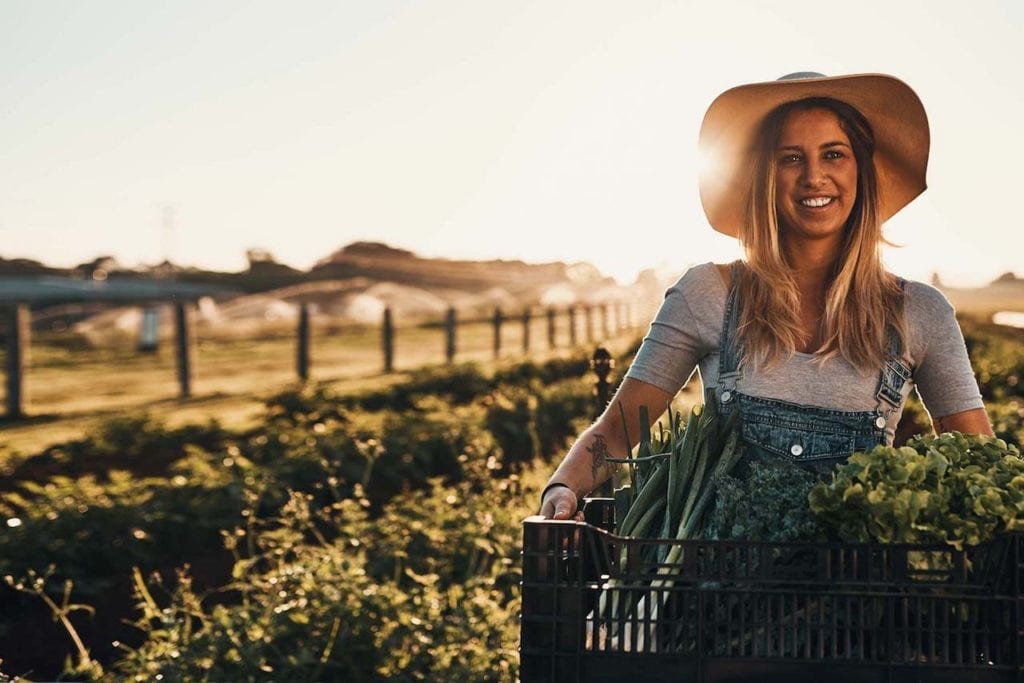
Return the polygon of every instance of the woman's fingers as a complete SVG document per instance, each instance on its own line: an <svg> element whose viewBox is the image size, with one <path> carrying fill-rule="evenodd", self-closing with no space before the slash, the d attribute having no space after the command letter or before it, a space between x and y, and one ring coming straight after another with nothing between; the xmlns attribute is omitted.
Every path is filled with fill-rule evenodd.
<svg viewBox="0 0 1024 683"><path fill-rule="evenodd" d="M563 495L558 497L557 501L555 502L553 519L569 519L575 511L575 500L571 504L566 498L568 497Z"/></svg>
<svg viewBox="0 0 1024 683"><path fill-rule="evenodd" d="M542 516L552 519L570 519L577 511L577 499L574 493L570 489L563 487L558 487L550 490L544 500L540 512Z"/></svg>

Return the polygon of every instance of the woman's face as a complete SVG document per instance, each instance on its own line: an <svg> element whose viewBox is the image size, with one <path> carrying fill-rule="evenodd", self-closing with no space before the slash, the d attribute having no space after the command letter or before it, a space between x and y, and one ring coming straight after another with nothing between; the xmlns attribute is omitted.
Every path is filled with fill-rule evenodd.
<svg viewBox="0 0 1024 683"><path fill-rule="evenodd" d="M790 239L840 241L857 195L857 163L848 137L842 128L836 114L826 109L794 110L785 117L776 154L776 208L783 236Z"/></svg>

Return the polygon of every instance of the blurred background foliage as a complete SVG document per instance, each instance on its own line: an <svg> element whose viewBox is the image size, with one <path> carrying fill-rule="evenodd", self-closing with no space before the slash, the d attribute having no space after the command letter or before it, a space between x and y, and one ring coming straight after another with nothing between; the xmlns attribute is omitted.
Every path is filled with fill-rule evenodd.
<svg viewBox="0 0 1024 683"><path fill-rule="evenodd" d="M587 356L537 363L518 363L487 374L475 365L420 371L405 383L379 391L342 396L321 388L289 391L268 398L262 423L255 429L235 433L215 423L172 428L145 415L117 418L83 439L55 446L22 461L0 481L0 577L0 644L3 671L31 679L59 677L100 680L428 680L439 675L456 680L515 680L517 672L519 522L532 512L554 458L594 415L593 380L586 377Z"/></svg>
<svg viewBox="0 0 1024 683"><path fill-rule="evenodd" d="M572 437L594 417L593 380L586 355L543 363L524 362L487 372L472 364L423 371L387 389L341 395L322 388L296 389L270 397L258 427L238 432L212 422L173 428L144 414L117 418L83 439L62 443L21 461L0 480L0 671L29 679L212 681L308 680L389 681L449 680L500 681L517 679L520 522L536 510L539 491ZM964 320L965 338L998 436L1019 446L1024 432L1024 399L1019 379L1024 368L1024 340L1020 331ZM917 401L908 405L900 439L929 430L927 412ZM617 359L614 387L632 354Z"/></svg>

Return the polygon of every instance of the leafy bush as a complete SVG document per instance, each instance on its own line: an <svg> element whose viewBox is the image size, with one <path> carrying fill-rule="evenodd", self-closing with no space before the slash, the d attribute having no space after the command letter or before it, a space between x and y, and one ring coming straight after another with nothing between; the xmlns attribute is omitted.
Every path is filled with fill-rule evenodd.
<svg viewBox="0 0 1024 683"><path fill-rule="evenodd" d="M386 389L339 398L341 404L349 408L371 411L389 410L402 412L416 410L422 399L428 397L444 400L450 405L457 406L467 405L504 386L526 387L535 382L550 384L578 377L589 369L589 361L585 355L577 355L567 359L552 359L539 364L529 361L518 363L499 369L491 376L486 375L479 365L472 363L440 368L427 368L414 371L409 380Z"/></svg>
<svg viewBox="0 0 1024 683"><path fill-rule="evenodd" d="M117 673L135 680L198 681L239 680L313 680L416 681L437 679L475 681L514 680L518 669L515 654L518 568L513 560L518 544L518 521L530 511L523 496L536 497L539 479L522 488L518 478L495 480L475 457L471 474L453 486L434 480L430 488L389 504L378 519L368 517L366 499L348 498L317 508L308 495L294 493L275 520L258 520L224 535L227 545L237 556L232 582L224 589L237 597L230 602L196 592L185 574L160 602L152 596L162 581L135 579L141 617L136 624L147 634L143 646L126 652Z"/></svg>
<svg viewBox="0 0 1024 683"><path fill-rule="evenodd" d="M267 399L264 403L266 410L266 421L281 428L296 427L311 427L317 423L326 424L333 422L345 424L349 420L342 410L344 402L336 393L324 387L302 388L280 392Z"/></svg>
<svg viewBox="0 0 1024 683"><path fill-rule="evenodd" d="M831 482L818 485L810 492L810 508L821 522L842 540L861 542L942 542L960 548L990 539L999 533L1024 529L1024 463L1018 450L999 439L983 436L967 436L955 432L934 436L917 437L901 448L878 446L869 452L853 454L846 464L838 467Z"/></svg>
<svg viewBox="0 0 1024 683"><path fill-rule="evenodd" d="M129 470L138 476L164 475L170 465L186 456L190 447L212 452L223 451L231 435L214 420L205 425L186 425L172 429L146 413L108 419L100 424L95 432L81 439L53 446L39 454L23 461L15 468L0 479L0 490L11 490L26 481L42 482L53 476L75 477L92 475L102 482L110 471Z"/></svg>
<svg viewBox="0 0 1024 683"><path fill-rule="evenodd" d="M1013 398L1024 398L1024 331L997 325L983 324L973 320L965 319L960 321L964 332L965 340L978 381L982 396L987 401L1001 401Z"/></svg>
<svg viewBox="0 0 1024 683"><path fill-rule="evenodd" d="M218 543L220 525L240 514L238 484L228 472L219 478L176 475L169 479L137 479L125 471L110 472L110 482L101 484L89 475L75 480L59 477L44 485L25 484L27 495L11 494L0 505L0 516L17 520L17 525L0 536L0 574L20 575L31 569L57 565L59 578L75 579L77 592L87 600L102 600L135 564L150 568L173 566L183 557L200 555Z"/></svg>
<svg viewBox="0 0 1024 683"><path fill-rule="evenodd" d="M580 379L563 382L537 389L533 394L537 397L536 416L536 431L540 453L547 455L558 453L567 447L569 442L582 432L594 416L595 408L591 382Z"/></svg>
<svg viewBox="0 0 1024 683"><path fill-rule="evenodd" d="M1019 448L1024 447L1024 399L1014 399L1001 402L993 402L989 404L988 409L995 436L1002 439L1008 443L1015 445Z"/></svg>
<svg viewBox="0 0 1024 683"><path fill-rule="evenodd" d="M145 416L118 421L83 440L51 449L54 460L24 461L22 472L62 470L71 453L91 464L78 477L29 477L0 500L0 516L17 519L17 525L0 529L0 575L21 576L34 569L56 566L43 594L56 605L67 581L73 582L76 599L95 604L95 615L75 614L73 621L90 658L65 666L77 679L94 677L94 665L109 668L121 657L117 675L147 681L164 671L164 680L263 680L267 679L422 680L433 672L450 671L452 680L514 679L519 521L535 511L536 495L551 466L518 463L519 475L511 474L498 438L517 459L524 456L511 444L525 432L534 445L542 428L550 457L591 410L588 382L576 380L524 389L502 386L496 392L514 398L510 414L489 413L481 401L459 406L446 397L419 396L410 411L367 413L351 408L326 391L285 392L269 400L263 424L240 434L214 426L172 429ZM26 631L7 628L0 640L13 645L6 666L56 676L63 658L55 636L35 650ZM12 591L0 583L0 606L7 626L46 616L37 596ZM555 365L526 372L537 377L554 377L564 366ZM139 611L138 629L124 624L134 603Z"/></svg>
<svg viewBox="0 0 1024 683"><path fill-rule="evenodd" d="M562 359L551 359L540 364L529 362L522 362L500 370L495 373L495 383L504 384L522 387L538 382L543 385L550 384L563 380L581 377L589 371L590 365L589 354L578 354L571 357Z"/></svg>
<svg viewBox="0 0 1024 683"><path fill-rule="evenodd" d="M537 399L533 392L525 390L506 390L493 392L484 402L486 428L493 436L502 455L502 462L507 466L516 466L522 463L531 461L539 455L539 440L535 429L537 410Z"/></svg>
<svg viewBox="0 0 1024 683"><path fill-rule="evenodd" d="M467 363L454 366L414 370L408 380L384 389L340 397L339 402L347 408L369 411L380 411L385 410L402 412L415 410L418 399L429 396L442 398L455 405L464 405L489 392L496 386L496 381L486 376L478 364Z"/></svg>

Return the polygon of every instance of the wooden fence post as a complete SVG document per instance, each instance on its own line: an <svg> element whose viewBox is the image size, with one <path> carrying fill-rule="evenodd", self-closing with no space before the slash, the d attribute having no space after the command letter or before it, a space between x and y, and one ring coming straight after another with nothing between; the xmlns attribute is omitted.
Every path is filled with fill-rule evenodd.
<svg viewBox="0 0 1024 683"><path fill-rule="evenodd" d="M192 340L188 301L174 301L174 310L176 337L176 349L177 371L179 383L179 398L189 398L191 394Z"/></svg>
<svg viewBox="0 0 1024 683"><path fill-rule="evenodd" d="M607 378L615 364L614 359L606 348L599 346L595 350L590 362L591 369L595 372L596 378L594 389L595 407L595 418L600 417L606 408L610 399L610 385ZM613 496L612 478L608 478L598 490L601 496Z"/></svg>
<svg viewBox="0 0 1024 683"><path fill-rule="evenodd" d="M28 306L23 304L14 304L5 307L7 335L6 348L6 418L17 419L24 417L25 379L26 357L28 353L30 329L29 322L30 315Z"/></svg>
<svg viewBox="0 0 1024 683"><path fill-rule="evenodd" d="M382 330L382 343L384 359L384 372L389 373L393 371L394 365L394 332L391 308L386 306L383 313Z"/></svg>
<svg viewBox="0 0 1024 683"><path fill-rule="evenodd" d="M576 306L574 304L569 306L568 310L569 328L569 344L571 348L574 348L577 344Z"/></svg>
<svg viewBox="0 0 1024 683"><path fill-rule="evenodd" d="M141 316L137 349L140 353L154 353L158 350L159 342L159 324L160 312L157 307L150 305L146 305L141 308Z"/></svg>
<svg viewBox="0 0 1024 683"><path fill-rule="evenodd" d="M594 338L593 317L593 309L592 305L588 304L584 308L585 317L586 337L587 342L593 342Z"/></svg>
<svg viewBox="0 0 1024 683"><path fill-rule="evenodd" d="M499 358L501 347L501 328L503 320L502 311L500 307L496 307L494 312L493 321L493 353L495 359Z"/></svg>
<svg viewBox="0 0 1024 683"><path fill-rule="evenodd" d="M298 328L297 335L297 373L300 380L304 382L309 379L310 357L310 327L309 306L307 302L302 302L299 306Z"/></svg>
<svg viewBox="0 0 1024 683"><path fill-rule="evenodd" d="M609 321L610 317L609 306L606 302L600 305L601 315L601 323L602 337L605 341L610 335L610 328Z"/></svg>
<svg viewBox="0 0 1024 683"><path fill-rule="evenodd" d="M532 317L530 307L525 307L522 313L522 322L523 334L522 347L523 353L528 353L530 349L530 326Z"/></svg>
<svg viewBox="0 0 1024 683"><path fill-rule="evenodd" d="M548 349L554 349L556 345L556 325L555 312L552 307L548 307L546 312L547 320L547 325Z"/></svg>
<svg viewBox="0 0 1024 683"><path fill-rule="evenodd" d="M620 332L624 329L622 312L623 304L622 302L615 302L613 305L614 320L613 321L613 327L616 333Z"/></svg>
<svg viewBox="0 0 1024 683"><path fill-rule="evenodd" d="M454 307L449 307L446 314L445 325L445 337L446 341L445 346L446 361L450 364L453 363L456 352L456 327L457 323L456 310Z"/></svg>

